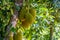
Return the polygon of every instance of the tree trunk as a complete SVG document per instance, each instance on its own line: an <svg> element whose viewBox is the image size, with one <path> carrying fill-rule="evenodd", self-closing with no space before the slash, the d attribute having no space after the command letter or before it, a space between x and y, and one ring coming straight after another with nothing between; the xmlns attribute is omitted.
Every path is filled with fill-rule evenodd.
<svg viewBox="0 0 60 40"><path fill-rule="evenodd" d="M12 16L9 24L6 29L8 33L8 35L3 39L5 40L9 40L8 37L10 36L14 37L13 36L14 33L12 31L11 35L9 35L10 31L10 25L13 25L11 26L15 28L16 24L17 24L18 14L19 14L17 10L15 9L17 8L15 8L13 16ZM15 5L18 4L19 4L20 7L22 7L22 4L23 0L15 0Z"/></svg>
<svg viewBox="0 0 60 40"><path fill-rule="evenodd" d="M51 24L50 29L50 40L53 40L53 28Z"/></svg>

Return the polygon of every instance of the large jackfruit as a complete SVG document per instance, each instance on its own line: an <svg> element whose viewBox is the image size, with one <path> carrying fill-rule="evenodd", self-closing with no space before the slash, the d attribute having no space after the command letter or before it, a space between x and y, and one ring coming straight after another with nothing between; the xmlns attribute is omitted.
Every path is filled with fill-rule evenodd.
<svg viewBox="0 0 60 40"><path fill-rule="evenodd" d="M16 34L14 34L13 39L16 40L22 40L22 32L16 32Z"/></svg>
<svg viewBox="0 0 60 40"><path fill-rule="evenodd" d="M22 27L24 28L28 28L34 21L36 16L36 12L35 9L30 9L32 8L28 9L28 7L23 7L20 12L19 19L20 19L22 23Z"/></svg>

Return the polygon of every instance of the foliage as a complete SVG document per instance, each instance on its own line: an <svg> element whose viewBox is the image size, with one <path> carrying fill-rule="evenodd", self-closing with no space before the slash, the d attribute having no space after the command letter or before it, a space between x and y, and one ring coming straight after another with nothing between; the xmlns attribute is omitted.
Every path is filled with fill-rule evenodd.
<svg viewBox="0 0 60 40"><path fill-rule="evenodd" d="M20 23L22 22L18 21L17 26L17 28L15 29L13 29L11 30L15 32L16 30L17 29L21 29L23 32L23 37L24 37L28 40L49 40L50 34L50 28L51 24L50 26L51 23L54 30L53 31L53 40L60 40L59 36L60 37L59 33L60 35L60 30L59 32L60 26L60 10L59 12L60 5L59 1L60 2L59 0L58 0L29 0L30 5L29 3L30 6L31 4L32 8L35 8L36 10L36 16L35 21L31 26L29 29L24 29L23 31L23 27L22 29ZM10 19L14 12L13 11L15 5L14 4L14 0L0 0L0 39L3 40L3 37L4 39L6 32L6 28L5 30L6 26L7 25L8 25L10 21ZM23 4L25 4L24 2ZM17 8L18 10L18 7ZM21 28L19 28L19 27L20 27ZM2 36L2 37L1 38L1 36Z"/></svg>
<svg viewBox="0 0 60 40"><path fill-rule="evenodd" d="M14 3L10 0L0 0L0 36L2 36L3 39L4 38L6 33L6 28L5 30L6 26L7 25L8 25L11 17L13 14L13 7ZM1 35L1 34L2 34L3 35ZM0 39L1 39L1 38L0 38Z"/></svg>

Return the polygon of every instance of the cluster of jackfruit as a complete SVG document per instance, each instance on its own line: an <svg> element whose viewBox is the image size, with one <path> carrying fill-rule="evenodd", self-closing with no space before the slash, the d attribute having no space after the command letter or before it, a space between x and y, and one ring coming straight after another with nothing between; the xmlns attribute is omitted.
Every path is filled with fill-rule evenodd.
<svg viewBox="0 0 60 40"><path fill-rule="evenodd" d="M24 28L28 28L34 21L36 16L36 10L32 8L24 7L23 7L20 12L19 18L22 23L22 27Z"/></svg>

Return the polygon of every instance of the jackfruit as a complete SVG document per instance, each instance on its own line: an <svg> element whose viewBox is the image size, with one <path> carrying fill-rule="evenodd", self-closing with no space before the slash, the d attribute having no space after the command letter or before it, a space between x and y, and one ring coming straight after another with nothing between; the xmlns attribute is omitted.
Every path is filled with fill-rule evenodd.
<svg viewBox="0 0 60 40"><path fill-rule="evenodd" d="M8 40L13 40L13 36L12 32L10 32L8 38Z"/></svg>
<svg viewBox="0 0 60 40"><path fill-rule="evenodd" d="M22 40L22 32L16 32L16 34L14 34L13 39L16 40Z"/></svg>
<svg viewBox="0 0 60 40"><path fill-rule="evenodd" d="M19 18L22 23L23 24L21 24L23 28L29 28L30 25L34 22L36 15L36 10L35 9L31 9L30 7L30 9L27 7L23 7L20 12Z"/></svg>

